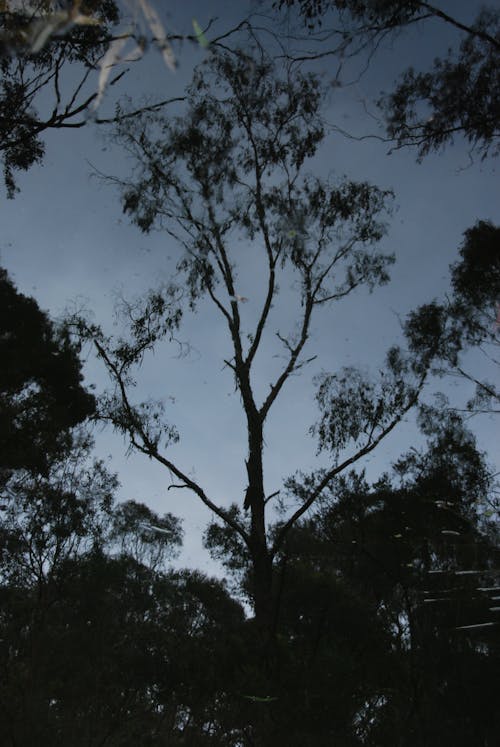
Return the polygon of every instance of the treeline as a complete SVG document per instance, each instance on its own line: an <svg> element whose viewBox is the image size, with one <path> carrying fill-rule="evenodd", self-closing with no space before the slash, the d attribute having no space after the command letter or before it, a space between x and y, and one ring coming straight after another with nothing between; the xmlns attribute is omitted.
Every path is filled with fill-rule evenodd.
<svg viewBox="0 0 500 747"><path fill-rule="evenodd" d="M205 535L206 546L228 567L228 581L213 580L197 570L173 571L168 564L183 540L180 522L170 514L159 517L141 503L114 503L117 481L100 460L93 460L89 424L96 401L83 389L77 349L30 299L19 294L3 272L0 345L2 349L1 400L3 421L9 428L1 463L0 710L2 745L131 745L311 745L372 746L493 745L500 728L497 706L498 678L499 563L493 487L489 469L460 416L448 410L421 408L420 426L428 441L423 451L410 450L373 486L355 472L338 479L325 494L313 514L292 528L275 561L275 617L268 650L263 652L243 602L253 602L253 579L248 552L227 527L212 522ZM299 498L300 484L289 481L288 489ZM248 521L236 505L231 510L240 522ZM39 341L38 356L32 355L35 336Z"/></svg>

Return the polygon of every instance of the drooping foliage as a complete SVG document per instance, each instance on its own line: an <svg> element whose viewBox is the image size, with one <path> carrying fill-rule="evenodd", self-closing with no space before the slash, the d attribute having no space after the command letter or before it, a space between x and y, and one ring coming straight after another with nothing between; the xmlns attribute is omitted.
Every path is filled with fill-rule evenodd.
<svg viewBox="0 0 500 747"><path fill-rule="evenodd" d="M423 356L427 355L434 339L435 370L442 375L446 373L458 375L475 385L475 393L466 406L473 412L498 412L500 397L495 380L491 381L482 374L476 374L462 361L469 350L480 350L485 353L493 376L497 374L498 361L496 352L499 346L500 280L500 229L489 221L479 221L464 233L464 241L460 249L460 260L450 266L452 291L446 303L436 301L423 305L410 314L405 325L405 331L410 348L416 355Z"/></svg>
<svg viewBox="0 0 500 747"><path fill-rule="evenodd" d="M419 160L431 152L440 150L461 135L469 144L471 153L476 152L483 158L489 155L497 155L500 132L500 112L498 104L500 93L500 15L497 9L482 9L470 30L461 41L458 51L450 51L446 57L435 59L432 70L428 72L418 72L411 68L404 72L397 83L395 90L379 102L386 115L388 135L396 141L397 147L411 146L417 148Z"/></svg>

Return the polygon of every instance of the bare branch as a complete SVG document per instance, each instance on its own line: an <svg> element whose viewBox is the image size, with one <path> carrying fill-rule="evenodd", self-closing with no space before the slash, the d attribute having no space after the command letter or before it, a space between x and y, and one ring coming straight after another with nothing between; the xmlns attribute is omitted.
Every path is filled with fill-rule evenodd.
<svg viewBox="0 0 500 747"><path fill-rule="evenodd" d="M265 505L274 497L278 495L282 491L278 490L277 490L265 498L264 505Z"/></svg>
<svg viewBox="0 0 500 747"><path fill-rule="evenodd" d="M440 9L426 2L418 2L420 7L428 9L431 14L450 24L472 36L479 38L495 47L496 49L500 50L500 41L489 34L481 30L460 22Z"/></svg>
<svg viewBox="0 0 500 747"><path fill-rule="evenodd" d="M157 446L150 438L134 411L129 401L126 387L121 372L100 343L94 339L94 343L99 355L107 367L119 388L122 402L125 408L128 419L126 426L129 437L133 446L139 451L159 462L183 482L183 486L192 490L208 508L240 535L248 546L249 538L244 528L223 509L210 500L202 488L171 461L159 453ZM136 439L136 433L140 438L140 442Z"/></svg>
<svg viewBox="0 0 500 747"><path fill-rule="evenodd" d="M260 418L264 421L273 403L276 399L282 387L296 366L297 360L303 348L307 342L312 312L314 303L312 295L308 295L306 300L299 341L291 350L289 360L286 366L276 381L271 386L270 392L259 410Z"/></svg>

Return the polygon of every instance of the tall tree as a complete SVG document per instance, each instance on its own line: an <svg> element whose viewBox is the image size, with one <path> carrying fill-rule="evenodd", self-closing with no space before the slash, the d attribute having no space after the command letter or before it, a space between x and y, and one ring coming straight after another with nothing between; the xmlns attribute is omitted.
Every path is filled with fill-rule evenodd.
<svg viewBox="0 0 500 747"><path fill-rule="evenodd" d="M306 365L305 350L317 310L335 303L363 285L371 289L388 280L387 268L393 259L372 247L385 231L381 220L389 195L366 183L326 181L306 175L305 167L324 137L319 108L323 91L313 75L279 76L261 49L251 58L242 53L217 53L196 72L188 93L184 115L171 122L151 115L119 127L118 138L137 162L135 178L123 182L124 209L144 232L159 227L175 238L184 250L177 267L185 276L192 306L205 295L226 327L233 354L226 362L241 398L248 439L246 466L247 487L240 504L250 513L250 527L206 493L202 485L170 458L165 448L179 436L153 403L133 404L131 371L162 338L171 335L182 319L182 292L173 285L150 295L126 311L133 321L130 339L108 339L100 329L80 320L80 332L92 340L115 385L115 392L100 401L100 415L129 436L132 447L162 464L176 478L177 484L194 492L244 542L252 562L252 597L257 621L267 636L272 628L274 609L274 560L290 528L311 507L336 476L374 449L417 401L433 352L412 360L395 347L388 352L385 369L378 382L351 368L318 377L318 399L322 415L316 430L321 447L330 457L330 466L314 481L274 538L269 535L266 514L269 502L264 476L264 428L272 408L290 377ZM260 402L255 391L255 361L272 324L271 310L278 301L278 279L297 287L296 332L275 331L285 356L285 364ZM255 293L264 297L254 322L246 323L237 272L241 249L234 236L245 238L245 252L251 251L264 285Z"/></svg>

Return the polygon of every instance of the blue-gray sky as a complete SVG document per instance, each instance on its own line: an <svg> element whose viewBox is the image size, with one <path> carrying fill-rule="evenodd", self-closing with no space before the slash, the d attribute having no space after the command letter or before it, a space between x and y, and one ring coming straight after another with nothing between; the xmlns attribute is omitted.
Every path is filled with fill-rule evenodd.
<svg viewBox="0 0 500 747"><path fill-rule="evenodd" d="M332 172L394 189L396 209L380 247L397 255L391 283L370 294L361 291L319 315L306 353L319 359L289 382L274 411L266 433L266 488L269 493L279 489L283 479L299 467L306 469L314 465L315 444L306 431L316 417L311 380L314 373L356 363L377 370L389 345L399 342L399 316L446 291L449 278L448 265L457 259L463 232L479 219L499 222L498 179L493 160L469 164L468 145L459 139L453 146L416 164L414 151L402 150L387 156L388 145L374 139L353 141L331 131L309 169L320 177ZM22 292L34 296L42 307L57 317L75 300L92 309L96 320L112 331L112 311L117 292L132 297L168 278L180 250L166 234L143 235L122 216L118 192L93 177L90 162L106 173L127 173L129 165L119 147L104 139L104 129L91 125L80 130L49 133L45 161L18 179L21 192L13 201L1 200L0 263L5 266ZM231 371L222 364L230 349L223 320L205 303L194 317L188 317L178 336L192 344L191 355L179 358L177 346L162 348L146 362L139 376L138 395L168 398L168 418L177 425L182 439L169 454L186 472L191 472L214 500L222 505L242 500L245 483L246 432L238 395L234 393ZM397 74L410 64L423 70L461 36L438 21L408 30L379 51L358 84L332 90L325 118L355 135L378 133L376 123L364 113L362 101L375 113L374 101L381 89L390 90ZM123 439L108 431L96 433L98 453L112 456L110 467L118 472L121 481L120 498L141 500L160 513L168 510L184 518L185 548L179 562L214 571L218 568L201 548L201 535L210 515L188 491L166 491L171 479L164 469L135 454L126 459ZM205 53L188 45L176 51L180 68L173 74L153 49L140 63L132 64L119 92L135 97L145 94L158 99L182 94L195 62ZM183 3L155 2L169 32L191 34L193 16L202 26L217 16L212 33L229 28L249 11L263 8L257 2L203 2L192 0ZM419 440L410 418L362 465L375 478L406 448ZM243 248L239 292L250 299L241 312L251 318L257 309L259 279L252 256ZM258 367L257 391L264 391L281 362L271 334ZM499 429L493 420L484 417L473 422L480 446L496 457L492 446ZM437 3L460 20L471 21L482 3L461 0ZM272 330L294 325L292 299L283 287L282 306L276 309ZM106 384L101 368L89 353L86 366L87 381L95 383L98 390ZM464 402L471 390L442 382L440 388ZM112 112L115 90L107 93L100 112ZM327 58L314 68L330 75L335 63Z"/></svg>

